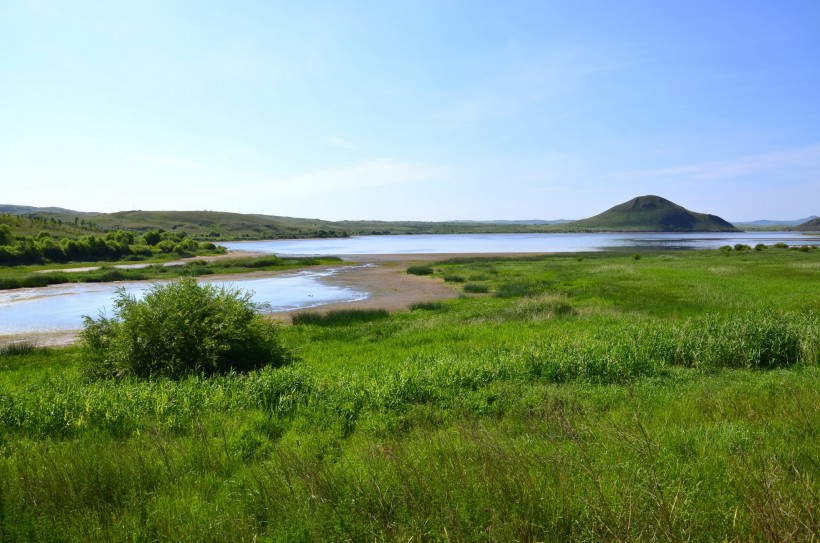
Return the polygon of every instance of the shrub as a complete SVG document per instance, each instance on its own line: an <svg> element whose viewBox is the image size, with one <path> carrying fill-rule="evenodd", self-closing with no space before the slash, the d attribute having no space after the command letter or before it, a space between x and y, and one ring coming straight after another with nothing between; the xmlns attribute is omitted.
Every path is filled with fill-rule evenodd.
<svg viewBox="0 0 820 543"><path fill-rule="evenodd" d="M406 273L416 275L433 275L433 269L429 266L411 266L406 269Z"/></svg>
<svg viewBox="0 0 820 543"><path fill-rule="evenodd" d="M278 342L275 325L258 314L259 306L251 301L252 294L231 287L200 284L191 276L178 281L151 285L142 301L119 288L114 304L114 317L108 318L103 314L96 320L84 316L84 329L81 334L81 354L95 375L106 377L132 375L143 378L158 377L178 378L191 374L209 375L237 371L248 371L269 364L279 365L289 358Z"/></svg>

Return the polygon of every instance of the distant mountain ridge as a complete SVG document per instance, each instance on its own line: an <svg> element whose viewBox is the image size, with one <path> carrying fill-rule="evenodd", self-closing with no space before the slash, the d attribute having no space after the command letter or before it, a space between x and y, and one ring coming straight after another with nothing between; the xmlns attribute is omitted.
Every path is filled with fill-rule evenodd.
<svg viewBox="0 0 820 543"><path fill-rule="evenodd" d="M812 219L796 226L791 229L796 231L811 232L816 232L820 231L820 217L816 217Z"/></svg>
<svg viewBox="0 0 820 543"><path fill-rule="evenodd" d="M159 228L171 231L185 231L194 238L215 240L304 238L309 237L340 237L352 235L395 234L511 233L602 231L665 232L737 232L739 228L718 216L691 211L660 196L646 194L613 207L603 213L581 220L506 220L476 221L462 220L431 222L419 221L333 221L254 214L207 211L122 211L114 213L81 212L58 207L40 207L0 204L0 213L15 215L36 215L52 221L78 223L103 231L122 229L137 231L145 231ZM818 229L817 218L789 229L810 231Z"/></svg>
<svg viewBox="0 0 820 543"><path fill-rule="evenodd" d="M732 222L737 226L760 227L775 227L779 226L790 227L794 227L818 218L815 214L804 218L791 220L765 220L743 221L736 221Z"/></svg>
<svg viewBox="0 0 820 543"><path fill-rule="evenodd" d="M97 215L100 213L92 212L83 212L57 207L40 207L17 205L0 204L0 213L5 213L11 215L42 214L53 214L77 216L84 216Z"/></svg>
<svg viewBox="0 0 820 543"><path fill-rule="evenodd" d="M654 195L647 195L638 197L613 207L602 213L589 218L572 222L568 225L575 229L602 231L644 231L667 232L733 232L740 231L735 226L718 216L691 211L662 197Z"/></svg>

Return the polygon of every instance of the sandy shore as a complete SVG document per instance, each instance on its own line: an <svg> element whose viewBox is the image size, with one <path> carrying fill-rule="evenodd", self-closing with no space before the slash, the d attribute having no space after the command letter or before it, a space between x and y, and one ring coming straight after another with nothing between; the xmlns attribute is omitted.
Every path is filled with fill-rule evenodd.
<svg viewBox="0 0 820 543"><path fill-rule="evenodd" d="M161 264L167 267L180 266L197 261L211 262L219 260L228 259L250 257L257 257L261 254L245 251L235 251L230 253L225 254L191 257L165 262ZM79 273L100 270L105 266L96 266L38 270L32 273L44 274L57 272L68 273ZM138 269L147 268L156 263L137 262L132 264L116 264L105 267L117 269Z"/></svg>
<svg viewBox="0 0 820 543"><path fill-rule="evenodd" d="M306 267L306 271L336 270L336 273L321 280L334 285L352 287L369 293L368 298L358 301L321 305L317 307L269 314L270 318L289 323L292 314L300 312L320 312L338 308L382 308L392 312L405 310L414 303L440 300L457 297L461 293L460 289L435 278L405 274L406 267L415 264L468 256L464 254L432 254L416 255L399 254L395 255L343 255L344 264ZM0 337L0 346L18 342L29 342L39 345L67 345L76 341L77 332L59 332L55 333L33 334ZM300 271L291 269L273 272L253 272L241 274L208 276L212 278L228 279L233 278L271 277ZM247 256L231 253L232 257Z"/></svg>
<svg viewBox="0 0 820 543"><path fill-rule="evenodd" d="M398 260L377 262L361 260L359 265L338 267L331 266L339 271L332 276L321 279L328 284L351 287L368 292L370 296L363 300L330 304L287 312L280 312L269 314L273 318L289 322L292 314L306 312L321 312L333 309L350 308L386 309L391 312L406 310L414 303L441 300L460 296L460 291L439 279L408 274L404 272L408 265L412 265L413 261Z"/></svg>

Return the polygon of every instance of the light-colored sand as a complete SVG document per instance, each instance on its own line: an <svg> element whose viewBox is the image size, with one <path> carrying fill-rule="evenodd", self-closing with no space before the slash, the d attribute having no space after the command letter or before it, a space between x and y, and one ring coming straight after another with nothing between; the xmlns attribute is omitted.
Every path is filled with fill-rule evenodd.
<svg viewBox="0 0 820 543"><path fill-rule="evenodd" d="M271 318L289 323L293 313L304 312L320 312L338 308L383 308L392 312L404 310L414 303L440 300L460 296L460 290L436 278L412 275L405 273L406 268L412 264L465 256L467 255L358 255L354 257L345 257L346 263L334 265L304 268L309 271L336 270L336 274L320 279L334 285L352 287L369 293L368 298L360 301L324 305L314 308L269 314ZM68 345L76 340L77 332L61 332L19 336L8 336L0 337L0 345L23 341L29 341L38 345ZM235 278L266 277L292 273L297 270L288 270L273 272L257 272L207 277L225 279ZM231 253L232 257L247 256Z"/></svg>
<svg viewBox="0 0 820 543"><path fill-rule="evenodd" d="M165 267L180 266L196 261L214 262L214 261L232 258L257 257L261 254L245 251L233 251L226 254L191 257L180 259L163 263ZM100 270L104 266L91 266L84 267L38 270L34 272L39 274L59 272L66 273L77 273ZM132 264L119 264L110 266L111 268L120 269L140 269L150 267L152 263L136 263Z"/></svg>
<svg viewBox="0 0 820 543"><path fill-rule="evenodd" d="M405 265L411 265L414 263L442 261L463 258L477 258L520 257L550 254L555 253L533 252L520 252L516 253L424 253L410 254L406 253L392 254L381 254L373 255L363 254L337 255L345 261L354 262L381 263L390 262L401 263Z"/></svg>
<svg viewBox="0 0 820 543"><path fill-rule="evenodd" d="M413 262L401 261L377 263L367 262L368 266L363 265L336 267L339 271L332 276L322 279L327 283L355 288L369 293L368 298L358 301L322 305L318 307L270 314L272 318L289 321L292 314L306 312L322 312L333 309L350 308L386 309L392 312L405 310L415 303L442 300L459 296L461 292L440 279L407 274L404 269Z"/></svg>

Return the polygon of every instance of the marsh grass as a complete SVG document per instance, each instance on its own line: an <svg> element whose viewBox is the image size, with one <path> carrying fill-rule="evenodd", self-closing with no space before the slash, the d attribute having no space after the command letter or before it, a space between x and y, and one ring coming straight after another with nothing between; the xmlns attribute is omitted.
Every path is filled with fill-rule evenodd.
<svg viewBox="0 0 820 543"><path fill-rule="evenodd" d="M716 275L708 269L726 262L719 252L676 254L673 261L649 253L635 266L628 254L588 254L580 266L575 257L436 263L434 276L483 274L494 291L507 284L509 296L474 296L414 306L412 311L361 321L343 319L343 325L292 326L281 329L282 344L299 355L292 365L208 378L88 380L74 348L23 353L0 360L0 540L174 541L813 541L820 530L817 433L820 429L820 305L816 285L816 252L752 251L735 262L745 273ZM618 271L627 264L635 274Z"/></svg>
<svg viewBox="0 0 820 543"><path fill-rule="evenodd" d="M357 323L377 321L385 319L389 317L389 312L385 309L370 309L356 308L354 309L343 309L331 310L323 313L313 312L304 312L293 315L292 322L295 325L336 326L343 326Z"/></svg>
<svg viewBox="0 0 820 543"><path fill-rule="evenodd" d="M428 275L432 275L434 272L433 268L429 266L411 266L406 269L406 273L414 275L424 276Z"/></svg>
<svg viewBox="0 0 820 543"><path fill-rule="evenodd" d="M15 341L0 346L0 356L17 356L29 354L40 348L36 343L29 341Z"/></svg>
<svg viewBox="0 0 820 543"><path fill-rule="evenodd" d="M442 302L418 302L410 305L409 308L410 311L443 311L447 309L447 305Z"/></svg>
<svg viewBox="0 0 820 543"><path fill-rule="evenodd" d="M463 291L466 293L489 293L490 289L489 285L482 283L473 282L469 282L463 285Z"/></svg>

